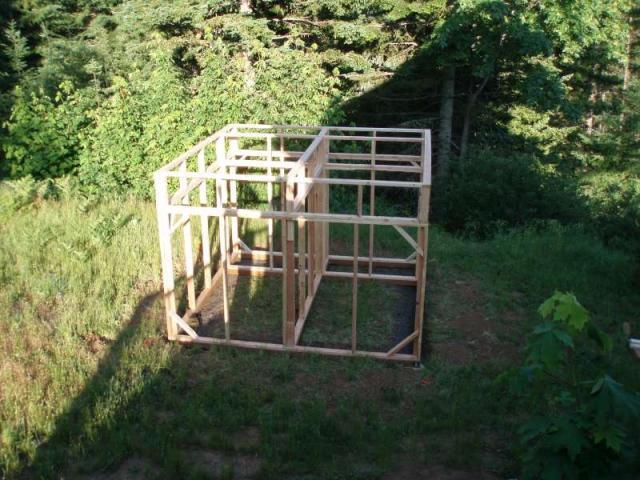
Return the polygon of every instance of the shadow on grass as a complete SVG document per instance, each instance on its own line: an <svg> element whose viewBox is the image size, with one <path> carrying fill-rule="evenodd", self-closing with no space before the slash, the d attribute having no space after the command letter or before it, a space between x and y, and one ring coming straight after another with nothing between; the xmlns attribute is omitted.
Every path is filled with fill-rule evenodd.
<svg viewBox="0 0 640 480"><path fill-rule="evenodd" d="M91 449L92 437L91 429L94 435L100 435L100 431L95 431L93 423L99 417L103 416L105 412L100 411L100 404L108 397L112 382L119 376L124 363L123 359L130 349L139 345L139 337L143 320L162 298L161 292L155 292L147 295L141 299L128 322L124 325L116 340L109 347L109 351L99 363L96 373L86 384L82 392L74 398L67 410L57 418L52 435L38 447L33 463L21 473L24 478L54 478L60 476L64 469L68 468L68 461L79 454L84 447L80 444L86 441ZM112 452L113 458L118 458L118 452ZM103 418L108 423L114 419Z"/></svg>
<svg viewBox="0 0 640 480"><path fill-rule="evenodd" d="M139 472L132 478L197 478L202 474L240 478L266 478L274 472L310 473L324 471L328 478L340 478L338 472L355 468L365 475L380 475L394 451L393 440L401 434L387 425L367 391L385 389L381 401L397 402L402 393L395 382L400 382L404 374L364 385L364 392L349 383L364 371L393 372L398 367L374 363L366 359L340 360L308 356L246 351L222 347L183 346L164 341L164 308L161 291L141 297L135 310L82 390L56 420L50 436L38 447L33 460L19 475L24 478L55 478L62 477L119 478L125 474L121 469L131 467ZM234 284L230 292L232 338L281 342L281 277L232 277ZM177 282L176 291L182 312L185 308L185 281L183 277ZM200 332L224 337L221 315L219 311L212 332ZM252 246L257 240L252 230L243 228L243 240ZM345 290L350 296L351 284L337 280L331 287ZM196 271L196 278L202 283L202 271ZM421 374L407 369L405 373L413 376ZM305 445L305 455L300 454L300 445ZM337 300L330 295L328 303Z"/></svg>

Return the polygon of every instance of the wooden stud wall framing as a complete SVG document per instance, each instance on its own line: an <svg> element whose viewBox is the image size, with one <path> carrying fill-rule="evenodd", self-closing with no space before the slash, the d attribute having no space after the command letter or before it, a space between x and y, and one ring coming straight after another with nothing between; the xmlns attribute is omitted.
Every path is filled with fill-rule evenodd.
<svg viewBox="0 0 640 480"><path fill-rule="evenodd" d="M309 352L336 356L364 356L387 360L420 362L424 312L428 241L428 219L431 182L431 134L429 130L410 129L232 124L211 135L155 173L156 201L168 338L182 342L296 352ZM380 281L416 286L413 332L384 353L358 349L358 287L360 281ZM282 340L280 344L234 339L229 306L229 275L281 275L283 283ZM299 345L305 324L323 278L350 279L352 284L351 331L350 350ZM213 291L219 288L223 291L224 338L201 337L189 324L191 317L200 311ZM415 189L418 198L415 217L376 216L376 193L380 189ZM406 258L375 257L375 227L379 225L393 226L414 251ZM179 315L176 299L172 235L182 229L182 244L187 292L187 310ZM267 226L267 250L255 250L243 242L239 230L239 218L265 219ZM353 224L353 255L335 255L330 253L329 230L332 223ZM242 182L266 184L267 202L265 210L247 209L238 204ZM354 189L356 201L352 214L330 213L330 188L337 185ZM193 255L192 217L200 220L200 255ZM360 252L360 225L369 225L367 248ZM212 232L219 241L218 269L213 269ZM203 289L198 293L195 279L196 257L203 272ZM376 266L407 270L408 274L383 274L375 272ZM276 221L281 227L281 250L277 252L274 240ZM386 142L397 146L393 151L408 151L412 154L381 153ZM379 172L403 176L401 180L382 180ZM332 270L330 265L350 265L353 271ZM346 178L349 172L364 172L367 178ZM362 144L362 153L354 153L353 144ZM342 142L349 142L349 152L341 152ZM418 231L415 239L407 230L412 226ZM363 200L365 186L368 190L368 201ZM341 172L339 178L330 176L333 171ZM412 353L399 353L410 346ZM296 146L297 150L287 150L288 145ZM276 191L281 198L278 206Z"/></svg>

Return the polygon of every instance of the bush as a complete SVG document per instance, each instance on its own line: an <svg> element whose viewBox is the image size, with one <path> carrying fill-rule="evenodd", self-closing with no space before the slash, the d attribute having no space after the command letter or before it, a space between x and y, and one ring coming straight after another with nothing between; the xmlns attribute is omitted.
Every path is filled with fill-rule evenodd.
<svg viewBox="0 0 640 480"><path fill-rule="evenodd" d="M434 219L449 230L479 235L483 236L494 232L503 226L520 226L539 220L559 220L565 222L578 220L581 216L581 208L574 181L556 172L552 166L544 165L533 156L516 154L509 157L503 157L489 151L479 152L473 157L453 165L451 176L443 186L436 185L434 189Z"/></svg>
<svg viewBox="0 0 640 480"><path fill-rule="evenodd" d="M83 182L96 192L134 193L138 197L152 197L152 173L200 139L214 132L228 123L236 122L298 124L321 124L328 117L333 118L340 113L332 108L332 80L325 76L316 59L311 55L285 48L268 52L261 52L254 64L241 55L235 56L223 51L208 54L203 60L203 71L189 83L174 64L169 54L162 50L157 53L149 72L135 71L126 79L116 78L110 97L94 112L95 128L87 139L81 158L80 176ZM288 88L281 89L285 82Z"/></svg>
<svg viewBox="0 0 640 480"><path fill-rule="evenodd" d="M187 93L177 71L165 54L159 52L153 71L148 75L135 71L129 80L118 78L114 80L113 95L102 104L100 108L93 112L95 126L82 153L80 175L83 182L96 191L125 193L130 192L142 197L151 196L152 172L168 161L186 147L190 141L186 119Z"/></svg>
<svg viewBox="0 0 640 480"><path fill-rule="evenodd" d="M626 173L607 173L592 175L583 181L581 188L587 203L590 222L605 241L613 246L640 254L640 178Z"/></svg>
<svg viewBox="0 0 640 480"><path fill-rule="evenodd" d="M536 327L527 342L527 359L515 379L514 385L537 412L523 426L519 431L523 452L523 479L549 478L568 479L608 478L621 463L625 455L632 453L635 422L640 415L640 396L626 389L607 374L607 356L613 345L612 340L591 321L587 311L572 294L557 292L540 306L539 312L545 322Z"/></svg>
<svg viewBox="0 0 640 480"><path fill-rule="evenodd" d="M83 91L75 91L70 82L63 82L52 99L42 91L28 94L17 88L15 93L16 99L9 119L4 125L7 132L3 147L7 162L9 176L13 178L28 176L39 178L57 177L73 172L77 166L81 132L89 122L87 112L92 102L91 98L83 95Z"/></svg>

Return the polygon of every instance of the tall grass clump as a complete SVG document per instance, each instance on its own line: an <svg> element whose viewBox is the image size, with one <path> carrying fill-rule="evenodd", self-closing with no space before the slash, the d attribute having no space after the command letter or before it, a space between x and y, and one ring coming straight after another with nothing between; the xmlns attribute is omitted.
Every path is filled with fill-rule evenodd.
<svg viewBox="0 0 640 480"><path fill-rule="evenodd" d="M156 302L150 301L158 291L160 278L154 212L151 205L132 199L98 201L79 195L67 181L40 183L28 179L0 185L0 309L5 313L0 320L3 333L0 342L0 422L2 426L0 453L1 476L11 476L21 463L33 457L39 444L55 431L67 428L56 424L58 415L70 408L73 400L97 371L114 341L129 323L141 320L135 316L140 309L153 308ZM131 342L126 364L112 379L112 389L93 413L95 418L71 420L88 438L100 423L108 422L114 410L137 389L145 369L156 370L166 361L168 350L142 348L141 339L160 336L156 324L144 323L136 331L140 339ZM80 451L83 447L79 443L69 445L70 451Z"/></svg>

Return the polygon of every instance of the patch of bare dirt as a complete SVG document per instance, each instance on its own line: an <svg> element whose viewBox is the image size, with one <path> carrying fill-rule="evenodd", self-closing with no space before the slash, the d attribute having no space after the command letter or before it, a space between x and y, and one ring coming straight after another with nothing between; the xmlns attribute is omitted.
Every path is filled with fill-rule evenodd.
<svg viewBox="0 0 640 480"><path fill-rule="evenodd" d="M247 480L253 478L259 474L262 468L263 462L256 454L238 454L230 455L216 450L204 449L199 449L185 453L188 459L198 471L213 478L218 478L224 475L232 475L235 480Z"/></svg>
<svg viewBox="0 0 640 480"><path fill-rule="evenodd" d="M90 333L83 336L84 341L85 341L90 352L94 354L102 353L106 348L110 340L94 333Z"/></svg>
<svg viewBox="0 0 640 480"><path fill-rule="evenodd" d="M79 477L83 480L148 480L158 478L161 473L160 468L156 465L140 456L132 456L124 461L114 472L96 473L85 476Z"/></svg>
<svg viewBox="0 0 640 480"><path fill-rule="evenodd" d="M256 427L249 427L249 428L236 432L231 435L231 441L233 446L236 451L253 451L257 449L261 442L261 437L259 429Z"/></svg>
<svg viewBox="0 0 640 480"><path fill-rule="evenodd" d="M410 463L400 465L386 473L381 480L475 480L497 480L499 477L487 472L471 472L451 469L440 466L428 466Z"/></svg>
<svg viewBox="0 0 640 480"><path fill-rule="evenodd" d="M486 307L488 299L477 282L471 278L441 284L432 293L430 304L432 305L431 314L426 320L427 328L436 335L427 336L431 354L452 364L464 365L474 362L483 362L502 359L515 359L518 355L518 345L508 340L510 331L522 320L515 310L500 315L489 313Z"/></svg>

